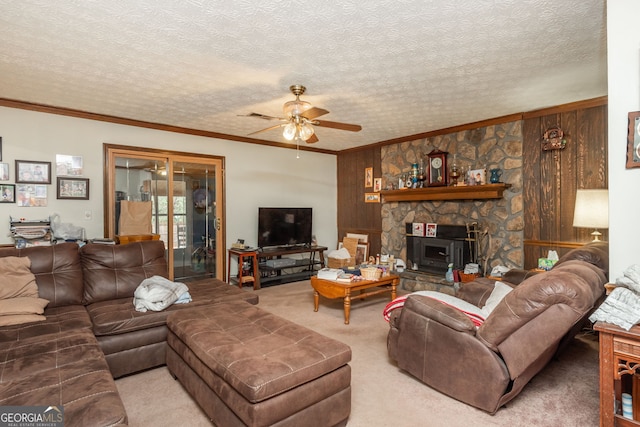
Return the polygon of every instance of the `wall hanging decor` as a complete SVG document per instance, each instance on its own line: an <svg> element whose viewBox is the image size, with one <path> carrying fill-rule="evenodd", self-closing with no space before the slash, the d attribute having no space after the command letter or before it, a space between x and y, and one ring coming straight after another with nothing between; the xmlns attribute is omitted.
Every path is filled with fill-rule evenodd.
<svg viewBox="0 0 640 427"><path fill-rule="evenodd" d="M563 130L559 127L554 127L546 130L542 138L543 142L542 147L543 151L558 150L564 149L566 146L566 141Z"/></svg>
<svg viewBox="0 0 640 427"><path fill-rule="evenodd" d="M15 203L15 185L11 184L4 184L0 185L0 203Z"/></svg>
<svg viewBox="0 0 640 427"><path fill-rule="evenodd" d="M372 187L373 185L373 167L367 167L369 168L365 168L365 180L364 178L365 185L364 183L365 188Z"/></svg>
<svg viewBox="0 0 640 427"><path fill-rule="evenodd" d="M627 157L626 168L636 168L640 167L640 112L630 112L628 115L628 126L627 149Z"/></svg>
<svg viewBox="0 0 640 427"><path fill-rule="evenodd" d="M16 173L15 182L18 183L51 184L51 162L30 161L20 160L15 160L15 175Z"/></svg>
<svg viewBox="0 0 640 427"><path fill-rule="evenodd" d="M57 199L66 199L89 200L89 178L73 178L57 177Z"/></svg>
<svg viewBox="0 0 640 427"><path fill-rule="evenodd" d="M10 180L9 169L9 164L7 163L0 163L0 181L8 181Z"/></svg>

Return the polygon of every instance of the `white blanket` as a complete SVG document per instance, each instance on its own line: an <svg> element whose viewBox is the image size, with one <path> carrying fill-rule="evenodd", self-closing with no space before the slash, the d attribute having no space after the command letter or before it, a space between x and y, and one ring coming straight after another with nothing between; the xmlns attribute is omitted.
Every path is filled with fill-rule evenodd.
<svg viewBox="0 0 640 427"><path fill-rule="evenodd" d="M605 300L589 318L590 322L602 321L615 324L628 331L633 326L640 323L640 266L636 265L632 265L623 272L623 276L616 279L616 283L617 287L609 294Z"/></svg>
<svg viewBox="0 0 640 427"><path fill-rule="evenodd" d="M161 276L153 276L142 281L134 293L134 298L133 303L137 312L145 312L148 310L157 311L161 311L173 304L177 302L182 303L186 303L191 301L191 297L188 293L188 287L183 283L173 282Z"/></svg>

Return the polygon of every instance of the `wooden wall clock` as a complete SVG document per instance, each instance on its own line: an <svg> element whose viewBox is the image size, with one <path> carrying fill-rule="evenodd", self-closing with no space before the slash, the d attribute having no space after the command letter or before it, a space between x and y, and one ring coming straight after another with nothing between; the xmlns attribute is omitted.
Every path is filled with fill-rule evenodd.
<svg viewBox="0 0 640 427"><path fill-rule="evenodd" d="M446 186L447 184L448 173L447 164L447 158L448 152L435 149L427 155L428 159L428 186Z"/></svg>

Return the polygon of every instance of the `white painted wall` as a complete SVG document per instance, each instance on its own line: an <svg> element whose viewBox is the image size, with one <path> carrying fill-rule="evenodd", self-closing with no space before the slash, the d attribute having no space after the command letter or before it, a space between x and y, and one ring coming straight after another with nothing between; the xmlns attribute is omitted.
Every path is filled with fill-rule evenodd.
<svg viewBox="0 0 640 427"><path fill-rule="evenodd" d="M608 155L610 270L610 280L616 280L629 265L640 264L640 239L638 235L640 224L640 168L626 169L626 151L628 112L640 111L640 31L638 25L640 14L640 0L607 0L608 71Z"/></svg>
<svg viewBox="0 0 640 427"><path fill-rule="evenodd" d="M181 134L10 108L0 107L0 135L2 139L2 162L10 165L10 183L15 183L15 159L52 162L52 185L48 185L48 207L20 207L15 204L0 204L0 244L13 243L8 235L10 218L45 219L55 212L61 216L62 221L85 227L87 238L103 236L103 143L163 149L223 156L226 160L226 190L227 246L242 237L248 245L257 245L257 215L259 206L313 207L313 230L319 244L333 248L337 246L337 189L336 156L332 155L301 151L299 159L293 150ZM90 201L56 200L55 154L82 156L84 164L84 177L90 179ZM92 218L89 222L83 218L86 210L92 211Z"/></svg>

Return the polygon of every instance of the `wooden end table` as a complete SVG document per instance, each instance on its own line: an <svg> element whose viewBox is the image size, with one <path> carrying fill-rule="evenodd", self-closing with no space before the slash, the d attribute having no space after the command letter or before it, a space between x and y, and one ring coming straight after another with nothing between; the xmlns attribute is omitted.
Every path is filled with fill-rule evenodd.
<svg viewBox="0 0 640 427"><path fill-rule="evenodd" d="M599 332L600 388L600 426L604 427L623 426L640 426L640 421L627 419L615 413L615 400L621 401L622 386L621 382L624 375L636 376L640 371L640 326L634 326L628 331L609 323L599 321L594 324L594 330ZM636 396L634 396L634 419L638 410L636 403Z"/></svg>
<svg viewBox="0 0 640 427"><path fill-rule="evenodd" d="M252 281L254 290L260 289L259 273L258 268L257 252L254 250L241 250L232 248L228 250L228 266L227 283L231 283L231 260L232 256L238 257L238 270L237 279L239 288L242 288L244 283ZM243 271L242 266L246 258L252 265L252 275L243 275Z"/></svg>
<svg viewBox="0 0 640 427"><path fill-rule="evenodd" d="M399 283L399 276L395 275L388 275L376 280L365 280L346 283L323 279L319 279L315 276L311 277L311 285L314 290L314 312L317 312L319 307L319 295L330 299L343 298L345 324L349 324L351 301L353 299L363 299L367 297L387 292L391 292L391 300L396 299L396 290ZM355 291L360 291L360 293L354 295ZM379 287L383 289L371 290Z"/></svg>

